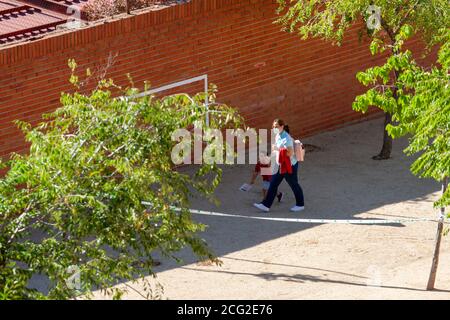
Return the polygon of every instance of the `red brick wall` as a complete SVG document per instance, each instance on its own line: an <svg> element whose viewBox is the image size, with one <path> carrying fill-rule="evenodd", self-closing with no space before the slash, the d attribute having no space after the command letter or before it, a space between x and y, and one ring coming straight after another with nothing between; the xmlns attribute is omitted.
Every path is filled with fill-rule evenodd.
<svg viewBox="0 0 450 320"><path fill-rule="evenodd" d="M12 122L15 118L35 123L40 120L40 115L58 107L60 92L71 88L68 82L69 74L67 60L74 57L82 70L89 67L93 70L104 64L109 54L117 55L114 65L108 70L107 76L114 78L118 84L127 84L125 73L130 73L138 86L142 87L144 80L149 80L154 87L207 73L211 81L219 86L218 100L239 108L251 126L268 128L275 117L285 118L295 135L305 136L368 117L352 111L351 104L356 94L362 92L362 88L355 79L356 72L376 62L369 52L367 43L359 43L356 31L351 31L342 47L334 47L320 40L301 41L299 37L279 31L281 26L272 24L275 15L276 3L271 0L194 0L189 3L157 11L143 12L133 16L95 25L78 31L56 34L33 42L14 45L0 50L0 156L4 156L13 151L27 151L22 136ZM200 84L184 90L202 90Z"/></svg>

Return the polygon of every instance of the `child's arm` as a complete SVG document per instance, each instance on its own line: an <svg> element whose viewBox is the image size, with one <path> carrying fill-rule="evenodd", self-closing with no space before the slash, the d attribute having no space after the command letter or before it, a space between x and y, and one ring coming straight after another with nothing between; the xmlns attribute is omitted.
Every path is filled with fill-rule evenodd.
<svg viewBox="0 0 450 320"><path fill-rule="evenodd" d="M255 182L256 178L259 174L259 172L255 171L253 171L253 172L250 184L253 185Z"/></svg>

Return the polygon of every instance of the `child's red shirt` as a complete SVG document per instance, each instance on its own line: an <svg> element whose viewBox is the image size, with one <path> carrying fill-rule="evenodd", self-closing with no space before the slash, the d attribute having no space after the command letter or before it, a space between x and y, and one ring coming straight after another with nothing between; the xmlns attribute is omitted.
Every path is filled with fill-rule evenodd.
<svg viewBox="0 0 450 320"><path fill-rule="evenodd" d="M261 173L261 168L270 168L270 164L262 164L259 160L255 166L255 172L260 173ZM264 181L270 181L271 179L271 175L262 175L263 182Z"/></svg>

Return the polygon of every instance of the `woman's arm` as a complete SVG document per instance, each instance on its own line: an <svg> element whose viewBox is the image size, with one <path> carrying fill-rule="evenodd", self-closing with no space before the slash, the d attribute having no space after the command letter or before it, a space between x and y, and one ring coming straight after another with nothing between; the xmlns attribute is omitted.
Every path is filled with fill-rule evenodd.
<svg viewBox="0 0 450 320"><path fill-rule="evenodd" d="M287 154L290 158L294 153L294 151L293 147L287 147Z"/></svg>

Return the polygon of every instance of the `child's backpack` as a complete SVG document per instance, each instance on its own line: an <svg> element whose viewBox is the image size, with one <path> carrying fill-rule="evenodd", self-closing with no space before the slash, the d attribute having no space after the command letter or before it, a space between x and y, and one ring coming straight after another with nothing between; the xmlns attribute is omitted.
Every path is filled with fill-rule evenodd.
<svg viewBox="0 0 450 320"><path fill-rule="evenodd" d="M303 145L300 141L301 140L295 140L294 143L294 150L297 160L301 162L304 161L305 155L305 151L306 151Z"/></svg>

